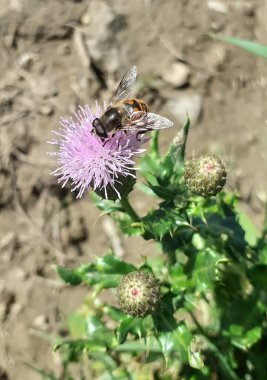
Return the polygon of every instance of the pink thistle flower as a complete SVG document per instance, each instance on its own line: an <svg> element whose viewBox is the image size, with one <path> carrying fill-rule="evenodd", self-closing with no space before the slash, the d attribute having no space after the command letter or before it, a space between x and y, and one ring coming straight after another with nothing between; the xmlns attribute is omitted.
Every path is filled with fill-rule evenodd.
<svg viewBox="0 0 267 380"><path fill-rule="evenodd" d="M80 107L74 118L67 119L61 118L59 131L52 131L57 137L48 143L58 145L58 151L49 154L56 157L57 169L51 173L58 177L58 183L62 183L63 188L70 180L72 191L78 191L77 198L81 197L85 191L91 188L99 194L109 199L120 199L125 196L131 191L135 181L135 168L133 159L135 155L139 155L146 150L140 148L141 144L147 141L148 138L137 136L136 132L130 131L126 133L122 131L117 131L109 136L104 142L94 132L92 123L95 118L99 118L102 113L97 103L95 115L91 112L89 106ZM128 189L126 195L124 189ZM130 189L127 182L131 184Z"/></svg>

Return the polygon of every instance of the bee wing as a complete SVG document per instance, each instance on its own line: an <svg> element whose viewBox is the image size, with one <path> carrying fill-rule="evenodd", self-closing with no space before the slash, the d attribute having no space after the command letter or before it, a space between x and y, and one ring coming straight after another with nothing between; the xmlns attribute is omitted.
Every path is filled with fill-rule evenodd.
<svg viewBox="0 0 267 380"><path fill-rule="evenodd" d="M173 126L173 122L168 119L157 114L151 113L149 112L139 111L131 114L130 119L128 119L121 129L124 130L135 130L142 131L153 130L157 130L169 128Z"/></svg>
<svg viewBox="0 0 267 380"><path fill-rule="evenodd" d="M125 74L118 85L111 99L108 107L110 107L114 104L127 98L131 92L136 81L137 75L137 68L136 66L132 66Z"/></svg>

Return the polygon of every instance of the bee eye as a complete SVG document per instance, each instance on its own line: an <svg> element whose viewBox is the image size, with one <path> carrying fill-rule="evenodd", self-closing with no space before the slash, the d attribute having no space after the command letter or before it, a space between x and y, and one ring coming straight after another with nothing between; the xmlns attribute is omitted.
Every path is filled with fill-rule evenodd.
<svg viewBox="0 0 267 380"><path fill-rule="evenodd" d="M108 137L106 130L105 131L104 127L99 119L95 119L92 124L94 129L95 129L96 134L100 137L104 137L104 138Z"/></svg>

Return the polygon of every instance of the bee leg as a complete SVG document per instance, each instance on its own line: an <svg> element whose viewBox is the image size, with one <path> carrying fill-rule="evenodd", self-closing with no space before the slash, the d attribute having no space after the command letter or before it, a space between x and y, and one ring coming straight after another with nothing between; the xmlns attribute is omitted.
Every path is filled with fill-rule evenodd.
<svg viewBox="0 0 267 380"><path fill-rule="evenodd" d="M108 139L106 138L100 140L103 142L103 146L102 144L103 148L108 141Z"/></svg>
<svg viewBox="0 0 267 380"><path fill-rule="evenodd" d="M146 131L141 131L137 132L136 136L136 140L140 142L141 140L142 139L138 136L142 136L145 132L150 131L148 128Z"/></svg>

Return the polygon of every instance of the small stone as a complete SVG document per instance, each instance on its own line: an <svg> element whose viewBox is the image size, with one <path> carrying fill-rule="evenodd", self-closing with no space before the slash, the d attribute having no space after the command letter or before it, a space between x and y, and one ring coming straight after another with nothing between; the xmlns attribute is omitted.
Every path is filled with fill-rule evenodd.
<svg viewBox="0 0 267 380"><path fill-rule="evenodd" d="M196 124L200 118L202 110L202 98L198 93L191 93L182 94L182 93L168 100L166 104L166 107L173 115L177 119L179 123L183 123L187 116L187 114L192 125Z"/></svg>
<svg viewBox="0 0 267 380"><path fill-rule="evenodd" d="M118 43L116 36L120 29L124 28L126 21L123 23L121 15L117 14L109 2L101 0L93 0L89 2L89 7L87 12L90 17L89 23L86 27L86 47L88 50L90 58L94 63L97 68L106 73L114 73L119 70L125 55L124 48L120 45Z"/></svg>
<svg viewBox="0 0 267 380"><path fill-rule="evenodd" d="M18 58L18 62L19 66L26 70L30 70L31 66L32 67L35 57L35 55L33 53L29 52L23 52Z"/></svg>
<svg viewBox="0 0 267 380"><path fill-rule="evenodd" d="M10 317L13 319L17 317L21 312L23 309L23 308L22 304L18 303L15 303L12 308L10 313Z"/></svg>
<svg viewBox="0 0 267 380"><path fill-rule="evenodd" d="M170 84L175 87L182 87L188 84L189 79L190 75L190 70L185 64L178 62L174 62L171 66L169 70L163 74L163 77L164 81Z"/></svg>
<svg viewBox="0 0 267 380"><path fill-rule="evenodd" d="M217 45L212 45L212 46L208 51L206 56L206 60L208 68L215 70L221 70L226 60L227 56L227 51L226 47L221 44Z"/></svg>
<svg viewBox="0 0 267 380"><path fill-rule="evenodd" d="M89 13L87 11L81 18L81 23L84 25L89 25L91 21L91 17Z"/></svg>
<svg viewBox="0 0 267 380"><path fill-rule="evenodd" d="M53 114L54 110L52 105L50 104L45 104L41 106L39 110L40 113L45 116L49 116Z"/></svg>
<svg viewBox="0 0 267 380"><path fill-rule="evenodd" d="M228 9L228 5L221 1L217 0L207 0L207 5L209 9L214 11L220 13L224 14L227 13Z"/></svg>
<svg viewBox="0 0 267 380"><path fill-rule="evenodd" d="M43 331L48 331L49 329L49 319L45 314L41 314L36 317L33 322L34 327Z"/></svg>
<svg viewBox="0 0 267 380"><path fill-rule="evenodd" d="M255 4L249 1L247 1L242 0L238 1L232 2L231 7L234 11L236 11L240 14L250 17L254 15L255 13Z"/></svg>

